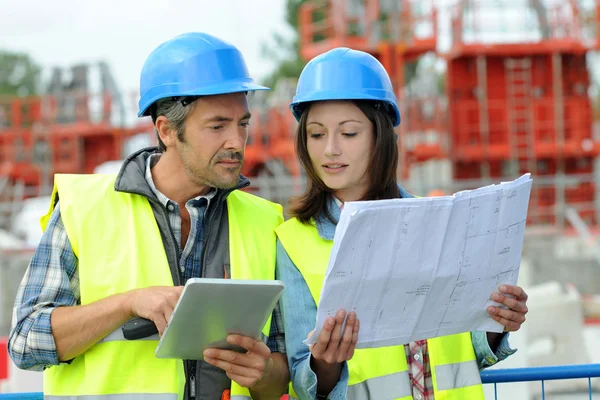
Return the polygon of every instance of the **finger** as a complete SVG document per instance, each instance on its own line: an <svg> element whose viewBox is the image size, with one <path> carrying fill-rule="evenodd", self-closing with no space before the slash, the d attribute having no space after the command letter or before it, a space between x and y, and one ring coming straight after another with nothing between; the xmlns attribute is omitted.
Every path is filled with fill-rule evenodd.
<svg viewBox="0 0 600 400"><path fill-rule="evenodd" d="M355 324L356 322L356 315L354 312L350 312L346 321L346 325L344 329L339 347L336 353L337 357L336 361L341 362L346 361L346 357L347 351L352 342L352 338Z"/></svg>
<svg viewBox="0 0 600 400"><path fill-rule="evenodd" d="M325 353L327 358L328 358L328 362L335 362L335 355L339 347L342 336L342 327L344 326L344 322L346 314L344 310L339 310L336 315L336 322L328 344L327 349Z"/></svg>
<svg viewBox="0 0 600 400"><path fill-rule="evenodd" d="M250 389L257 384L260 379L260 378L256 379L238 375L227 373L228 378L235 382L242 387L248 388Z"/></svg>
<svg viewBox="0 0 600 400"><path fill-rule="evenodd" d="M255 353L265 358L269 357L271 353L269 348L266 346L262 340L257 340L250 337L245 336L241 335L229 335L227 338L227 342L231 344L237 345L245 349L249 352Z"/></svg>
<svg viewBox="0 0 600 400"><path fill-rule="evenodd" d="M525 315L511 310L507 310L492 306L488 308L488 312L489 312L491 316L497 316L502 318L508 321L511 321L519 324L519 325L525 322Z"/></svg>
<svg viewBox="0 0 600 400"><path fill-rule="evenodd" d="M261 370L264 369L265 359L255 354L246 353L246 354L236 352L228 350L214 349L206 349L203 353L204 357L225 362L236 365L248 368Z"/></svg>
<svg viewBox="0 0 600 400"><path fill-rule="evenodd" d="M326 321L321 332L318 336L317 341L314 345L309 348L314 357L318 359L324 354L327 348L333 329L335 325L335 318L329 317Z"/></svg>
<svg viewBox="0 0 600 400"><path fill-rule="evenodd" d="M497 315L492 315L492 318L498 322L505 327L505 331L507 332L511 332L516 331L520 329L521 324L514 321L512 321Z"/></svg>
<svg viewBox="0 0 600 400"><path fill-rule="evenodd" d="M259 370L240 365L235 364L221 359L215 358L209 358L205 357L206 362L225 371L230 378L236 381L244 381L249 386L259 380L262 375L262 370Z"/></svg>
<svg viewBox="0 0 600 400"><path fill-rule="evenodd" d="M357 318L356 321L354 325L352 336L352 341L346 352L346 360L348 360L352 359L358 339L358 337L360 326L360 322Z"/></svg>
<svg viewBox="0 0 600 400"><path fill-rule="evenodd" d="M521 287L521 293L518 297L518 299L524 302L526 302L528 299L528 295Z"/></svg>
<svg viewBox="0 0 600 400"><path fill-rule="evenodd" d="M498 288L501 293L508 294L514 296L518 300L525 301L528 299L528 295L526 293L520 286L506 285L502 285Z"/></svg>
<svg viewBox="0 0 600 400"><path fill-rule="evenodd" d="M179 294L175 292L171 292L167 294L166 299L168 305L171 309L172 311L176 306L179 298Z"/></svg>
<svg viewBox="0 0 600 400"><path fill-rule="evenodd" d="M503 304L507 306L514 311L519 312L525 314L528 312L528 309L524 302L522 302L514 298L508 297L502 294L498 293L493 293L490 299L498 303Z"/></svg>
<svg viewBox="0 0 600 400"><path fill-rule="evenodd" d="M184 286L180 286L182 285L178 286L174 286L174 289L177 295L180 296L184 289Z"/></svg>
<svg viewBox="0 0 600 400"><path fill-rule="evenodd" d="M174 309L170 304L166 303L164 304L163 304L161 308L164 318L167 322L170 321Z"/></svg>
<svg viewBox="0 0 600 400"><path fill-rule="evenodd" d="M167 321L168 321L163 314L160 314L153 318L152 319L156 326L160 337L161 336L162 336L165 329L166 329Z"/></svg>

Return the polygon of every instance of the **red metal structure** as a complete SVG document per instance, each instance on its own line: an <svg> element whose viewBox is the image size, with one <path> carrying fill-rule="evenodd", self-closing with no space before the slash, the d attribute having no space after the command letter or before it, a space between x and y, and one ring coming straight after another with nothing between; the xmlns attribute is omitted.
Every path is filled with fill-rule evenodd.
<svg viewBox="0 0 600 400"><path fill-rule="evenodd" d="M557 182L563 182L562 187L550 183L536 186L532 192L530 217L532 223L555 224L555 207L573 206L588 223L597 223L594 210L595 190L592 181L577 179L582 175L592 175L593 161L600 151L600 146L592 137L593 117L591 103L587 90L591 82L586 63L586 53L593 48L590 38L586 36L578 8L573 0L548 8L539 0L530 0L518 10L533 17L528 32L534 32L535 37L527 38L523 29L519 34L522 38L516 43L507 42L507 33L492 25L505 10L491 2L463 0L452 10L452 46L447 56L447 93L449 101L451 153L454 179L458 181L474 179L495 179L531 172L535 178L551 178ZM500 33L504 36L494 42L493 36ZM512 28L507 21L503 21L507 30ZM514 22L526 23L525 17Z"/></svg>
<svg viewBox="0 0 600 400"><path fill-rule="evenodd" d="M588 91L590 78L586 63L587 51L600 48L599 20L600 16L600 0L596 0L596 12L583 14L575 0L569 0L549 6L542 0L511 1L509 5L483 0L458 0L451 11L451 45L448 51L438 52L437 12L431 3L421 1L343 0L314 1L303 4L300 14L301 55L308 59L337 46L346 46L369 52L378 58L388 71L397 90L403 114L399 143L402 162L398 173L405 180L413 166L435 159L450 159L455 187L466 188L529 172L537 179L531 199L531 223L556 224L556 210L568 205L576 209L586 222L596 224L595 185L592 177L594 161L600 152L600 147L592 135L593 113ZM437 52L447 63L446 98L405 96L405 65L428 52ZM423 23L432 28L423 30Z"/></svg>
<svg viewBox="0 0 600 400"><path fill-rule="evenodd" d="M0 98L0 186L8 181L9 186L24 184L24 197L50 194L54 173L90 173L103 162L123 159L123 145L127 139L137 134L153 135L152 125L145 120L132 127L126 128L121 118L125 117L124 96L117 90L106 63L95 65L84 64L71 67L69 80L64 79L62 69L55 69L46 90L46 95L21 98L17 97ZM92 94L91 85L92 68L98 68L100 79L100 89L98 94Z"/></svg>
<svg viewBox="0 0 600 400"><path fill-rule="evenodd" d="M407 65L416 61L426 53L435 51L437 46L437 12L432 0L404 0L392 1L370 0L319 0L307 2L301 6L299 14L299 30L302 57L308 60L330 49L337 47L348 47L373 54L387 70L394 86L397 90L403 115L413 114L422 116L403 121L400 131L399 149L402 155L401 159L403 164L399 166L399 173L406 176L410 162L444 156L443 143L439 140L424 140L417 136L445 124L438 102L432 105L434 109L424 113L423 99L411 100L404 99L403 91L406 81L406 73Z"/></svg>
<svg viewBox="0 0 600 400"><path fill-rule="evenodd" d="M543 0L511 0L511 8L492 0L458 0L451 12L451 45L448 51L439 52L438 15L433 0L310 0L299 9L299 27L301 54L307 60L334 47L345 46L369 52L378 58L387 70L397 91L403 117L398 142L401 158L398 174L405 181L415 167L433 160L450 160L454 188L467 188L528 172L533 174L536 182L531 199L531 223L555 224L557 210L572 205L586 221L596 224L596 183L591 178L600 149L592 133L593 111L587 92L591 80L586 63L586 52L600 48L600 0L595 0L595 13L585 13L571 0L547 8ZM58 73L53 78L47 96L19 99L0 99L0 186L3 178L24 182L36 195L49 186L54 172L91 172L99 163L122 158L121 150L124 140L138 133L154 134L149 120L134 128L119 128L113 121L119 106L119 94L107 78L100 96L90 99L85 66L73 68L73 81L65 85ZM281 102L266 108L254 107L243 172L246 176L299 176L301 171L294 154L293 137L296 123L286 106L292 95L284 92ZM407 81L413 77L415 62L428 53L443 57L447 65L446 96L411 91ZM521 14L528 16L525 32L533 35L514 34L514 20L519 21ZM94 113L89 103L97 104Z"/></svg>
<svg viewBox="0 0 600 400"><path fill-rule="evenodd" d="M111 121L112 97L107 94L99 96L102 106L102 112L95 121L87 105L95 99L84 93L73 100L73 106L68 107L73 113L67 118L65 106L60 106L57 97L51 96L0 99L0 177L8 178L9 183L23 182L30 196L46 194L54 173L90 173L99 165L107 161L121 159L124 141L135 134L152 132L148 124L142 124L133 128L116 127Z"/></svg>
<svg viewBox="0 0 600 400"><path fill-rule="evenodd" d="M253 114L250 129L249 136L246 147L244 164L242 173L250 177L259 175L265 171L270 163L276 160L284 166L287 174L294 176L300 176L300 166L295 155L293 138L296 126L296 121L285 105L280 107L274 107L264 110L253 110Z"/></svg>

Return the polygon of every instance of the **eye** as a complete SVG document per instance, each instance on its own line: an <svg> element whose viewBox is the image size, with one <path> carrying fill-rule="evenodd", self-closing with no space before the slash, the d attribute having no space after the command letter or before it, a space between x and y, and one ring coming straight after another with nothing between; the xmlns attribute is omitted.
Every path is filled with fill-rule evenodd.
<svg viewBox="0 0 600 400"><path fill-rule="evenodd" d="M216 130L214 131L222 129L225 126L221 125L214 125L216 126L212 126L208 127L212 130Z"/></svg>
<svg viewBox="0 0 600 400"><path fill-rule="evenodd" d="M357 133L348 132L346 133L341 134L346 137L353 137L357 135Z"/></svg>
<svg viewBox="0 0 600 400"><path fill-rule="evenodd" d="M323 134L322 133L318 133L314 132L316 133L311 133L308 135L312 138L318 139L319 138L323 136Z"/></svg>
<svg viewBox="0 0 600 400"><path fill-rule="evenodd" d="M250 122L248 121L244 122L242 122L241 121L240 126L244 127L248 127L250 126Z"/></svg>

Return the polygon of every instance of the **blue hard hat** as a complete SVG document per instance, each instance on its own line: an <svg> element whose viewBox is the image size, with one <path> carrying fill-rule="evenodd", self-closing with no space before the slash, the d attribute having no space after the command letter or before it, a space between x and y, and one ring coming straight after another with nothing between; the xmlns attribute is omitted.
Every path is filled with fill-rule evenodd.
<svg viewBox="0 0 600 400"><path fill-rule="evenodd" d="M261 90L269 90L269 88L256 84L249 74L246 64L240 51L233 45L209 34L195 32L180 35L158 46L147 58L142 69L140 80L140 96L138 117L150 115L150 106L159 99L176 96L201 96Z"/></svg>
<svg viewBox="0 0 600 400"><path fill-rule="evenodd" d="M347 48L335 48L312 59L304 68L298 80L297 91L289 107L298 121L304 108L303 104L308 102L330 100L368 100L382 102L388 105L386 109L392 120L394 126L399 126L401 119L397 101L390 79L383 65L371 54Z"/></svg>

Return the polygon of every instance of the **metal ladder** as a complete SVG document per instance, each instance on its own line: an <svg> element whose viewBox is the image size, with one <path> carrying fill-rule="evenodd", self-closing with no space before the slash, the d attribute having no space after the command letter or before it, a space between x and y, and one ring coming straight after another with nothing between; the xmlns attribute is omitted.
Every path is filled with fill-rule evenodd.
<svg viewBox="0 0 600 400"><path fill-rule="evenodd" d="M532 175L536 173L535 145L535 141L533 129L533 113L531 97L532 93L532 61L530 57L525 57L516 59L510 58L505 60L505 71L507 94L507 103L509 139L510 150L512 158L516 165L514 173L520 175L529 171Z"/></svg>

